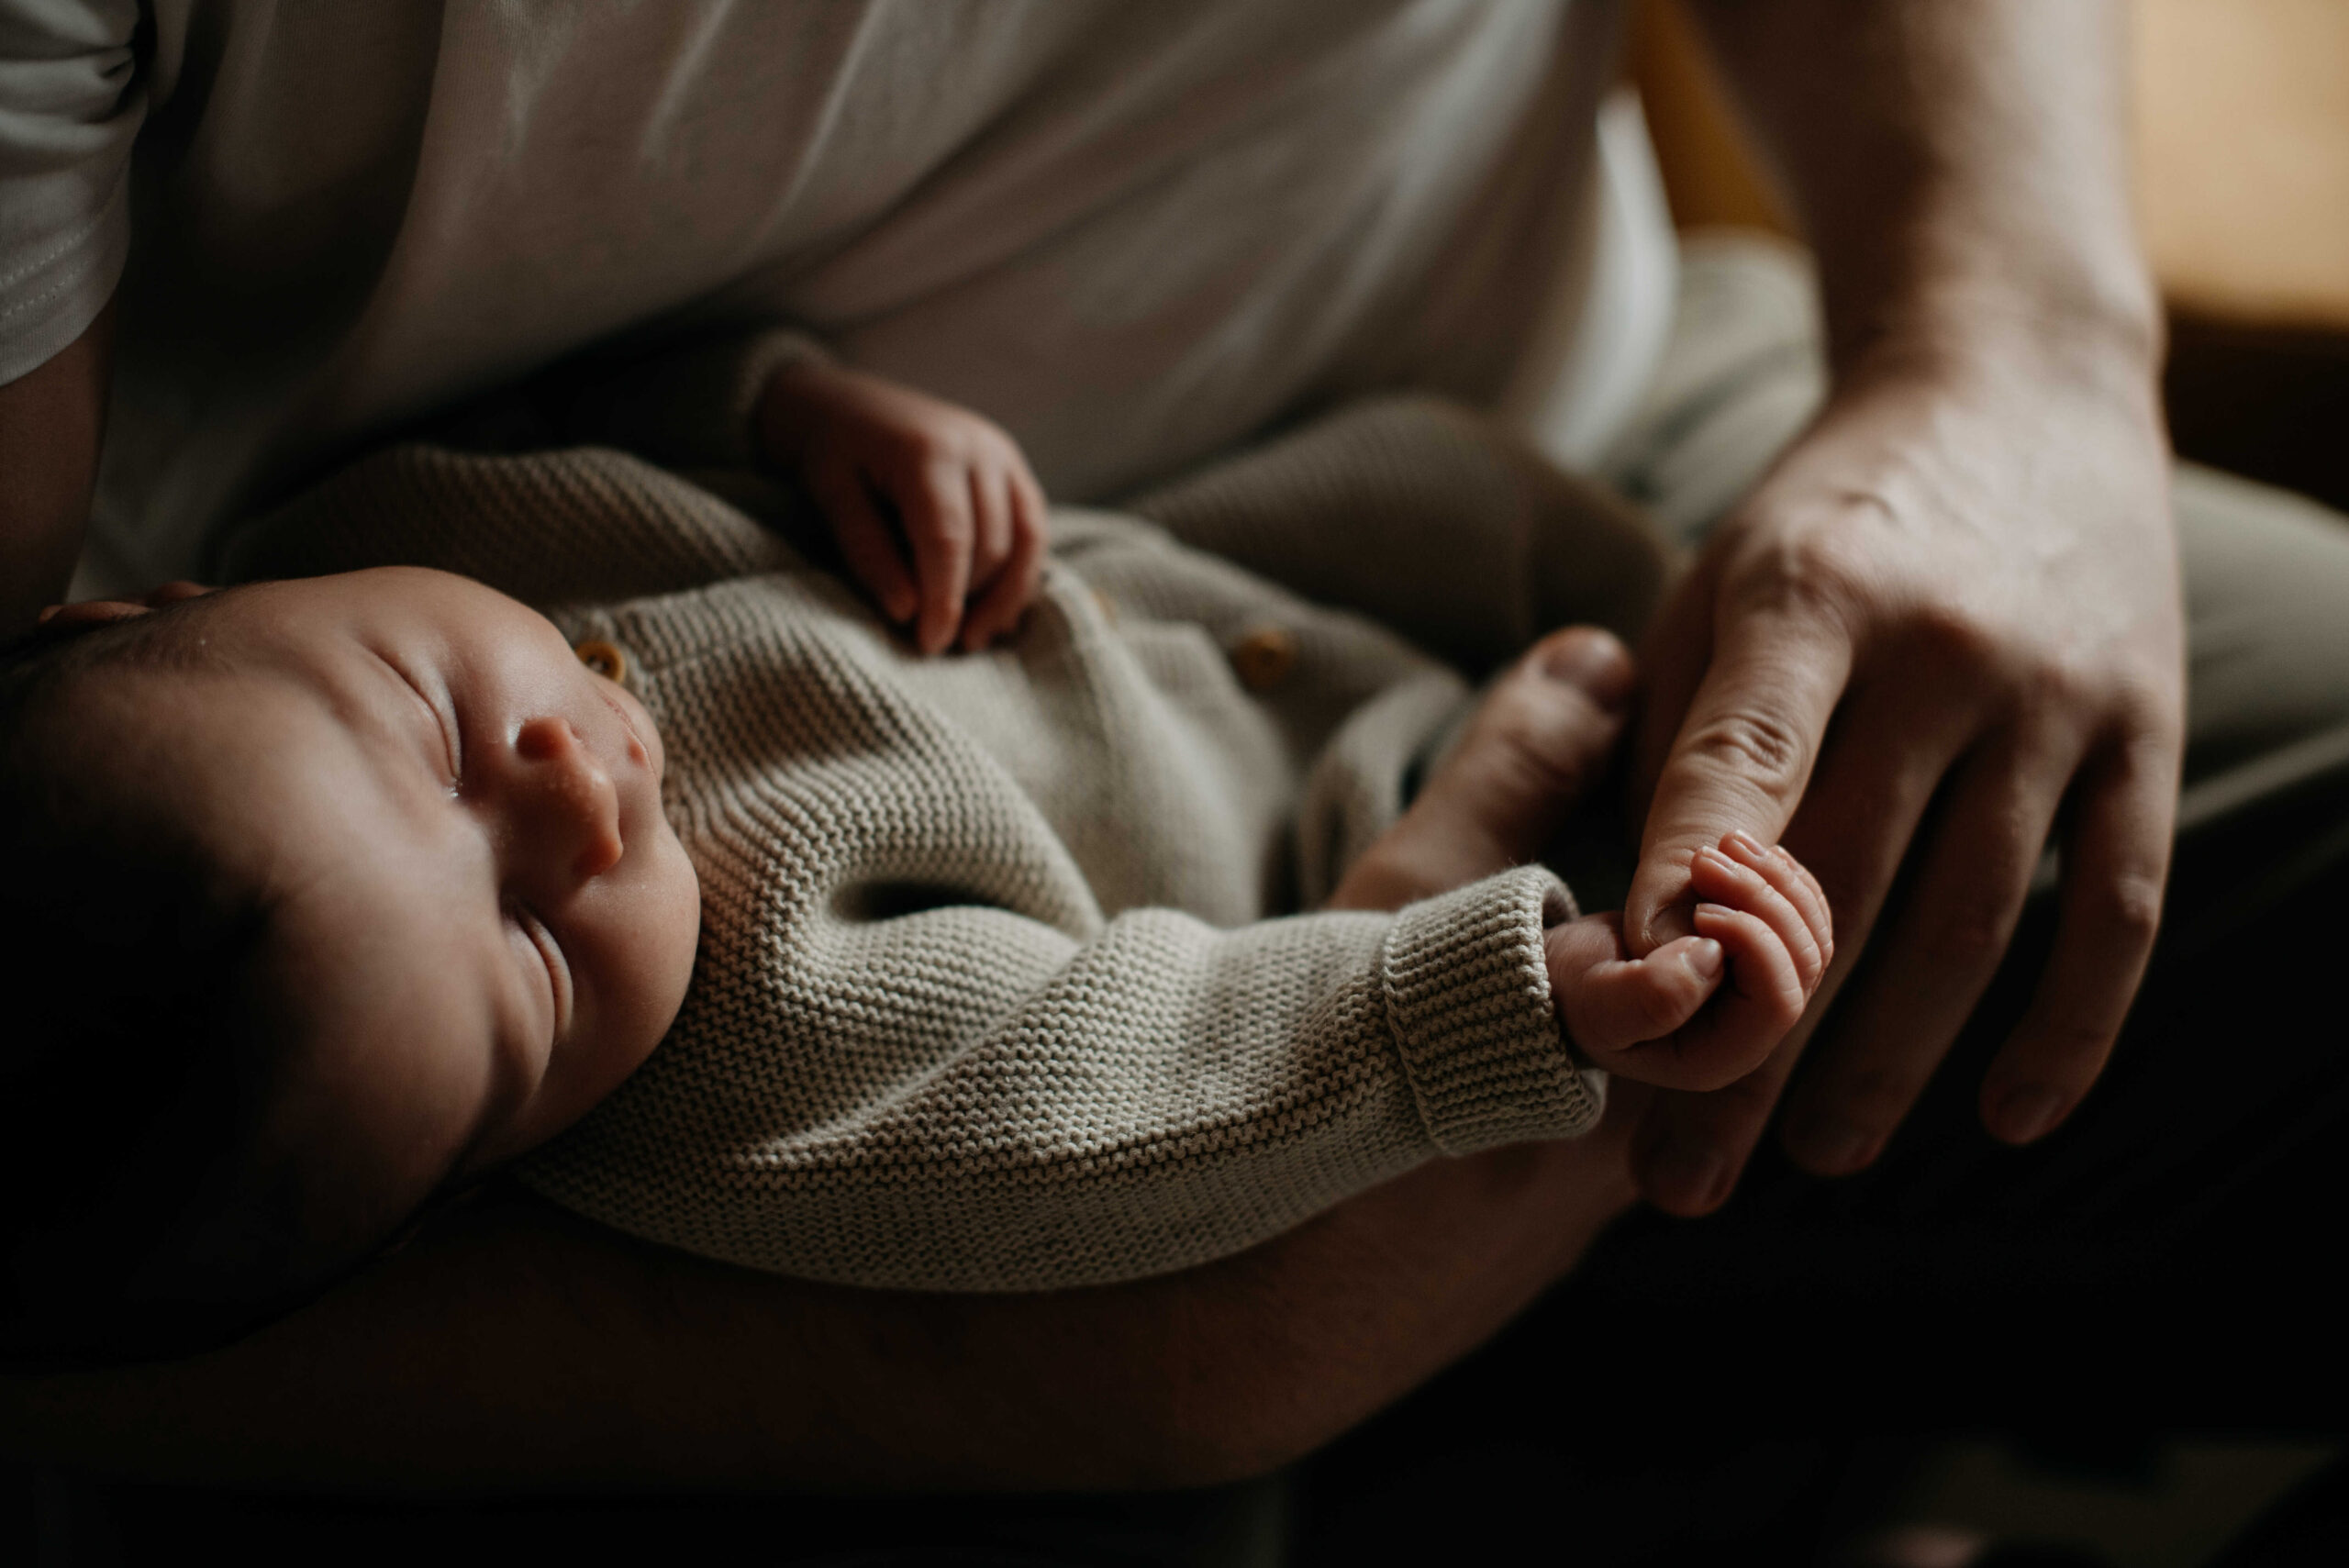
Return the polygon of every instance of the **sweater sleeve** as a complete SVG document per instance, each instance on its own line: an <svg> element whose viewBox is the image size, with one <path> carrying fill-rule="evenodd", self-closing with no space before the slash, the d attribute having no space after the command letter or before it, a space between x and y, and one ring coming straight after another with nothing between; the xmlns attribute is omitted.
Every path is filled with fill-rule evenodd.
<svg viewBox="0 0 2349 1568"><path fill-rule="evenodd" d="M703 946L693 988L668 1040L621 1089L522 1167L523 1180L562 1205L643 1238L762 1270L864 1286L1001 1292L1094 1284L1177 1270L1249 1247L1432 1156L1586 1131L1602 1111L1603 1082L1571 1055L1551 1006L1542 936L1574 909L1562 883L1538 866L1513 870L1392 915L1324 911L1225 928L1158 906L1103 917L1063 846L996 763L870 680L799 617L738 660L740 684L721 685L706 654L665 651L643 625L632 643L664 677L674 809L704 885ZM697 680L730 719L724 777L702 771L718 724L692 722Z"/></svg>

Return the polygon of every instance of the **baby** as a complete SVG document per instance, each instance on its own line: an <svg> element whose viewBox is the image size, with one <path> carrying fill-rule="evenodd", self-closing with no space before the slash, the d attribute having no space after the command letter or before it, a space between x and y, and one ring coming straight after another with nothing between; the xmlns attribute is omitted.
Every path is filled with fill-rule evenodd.
<svg viewBox="0 0 2349 1568"><path fill-rule="evenodd" d="M34 1012L6 1054L11 1329L18 1353L173 1349L252 1320L365 1257L426 1202L510 1161L548 1196L643 1236L756 1266L873 1285L1005 1290L1090 1283L1185 1266L1257 1241L1430 1155L1585 1130L1598 1116L1602 1073L1698 1087L1742 1076L1800 1015L1830 956L1824 900L1785 852L1731 839L1691 865L1698 934L1632 961L1609 916L1580 917L1537 855L1576 781L1600 771L1629 681L1620 647L1590 630L1543 639L1473 709L1460 679L1383 629L1288 595L1127 517L1063 511L1057 555L1016 635L988 654L941 662L906 645L792 544L788 503L745 482L734 498L609 450L484 458L413 448L369 460L266 523L243 555L250 570L330 573L61 609L0 672L0 816L10 836L9 963ZM1550 546L1567 549L1587 521L1553 506ZM993 632L985 590L959 629ZM1406 417L1455 439L1457 416Z"/></svg>

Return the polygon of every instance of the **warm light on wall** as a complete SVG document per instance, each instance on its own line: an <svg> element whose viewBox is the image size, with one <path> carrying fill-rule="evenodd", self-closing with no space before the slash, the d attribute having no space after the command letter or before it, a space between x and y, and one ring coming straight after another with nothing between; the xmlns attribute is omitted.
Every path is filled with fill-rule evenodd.
<svg viewBox="0 0 2349 1568"><path fill-rule="evenodd" d="M2174 305L2199 314L2262 324L2349 328L2349 5L2340 0L2134 0L2135 117L2141 223L2156 269Z"/></svg>
<svg viewBox="0 0 2349 1568"><path fill-rule="evenodd" d="M2197 317L2258 326L2349 331L2349 0L2133 0L2132 49L2141 220L2154 263L2172 305ZM1675 214L1685 228L1718 224L1787 228L1783 207L1758 173L1694 28L1675 0L1642 0L1629 61L1643 96Z"/></svg>

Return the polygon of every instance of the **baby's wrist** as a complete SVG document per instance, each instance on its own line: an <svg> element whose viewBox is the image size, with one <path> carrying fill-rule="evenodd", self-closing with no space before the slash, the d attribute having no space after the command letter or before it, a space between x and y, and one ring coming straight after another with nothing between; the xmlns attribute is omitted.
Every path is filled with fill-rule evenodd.
<svg viewBox="0 0 2349 1568"><path fill-rule="evenodd" d="M759 397L755 420L760 452L769 461L780 466L795 467L804 461L824 419L838 407L846 370L826 358L811 355L785 361L769 374Z"/></svg>

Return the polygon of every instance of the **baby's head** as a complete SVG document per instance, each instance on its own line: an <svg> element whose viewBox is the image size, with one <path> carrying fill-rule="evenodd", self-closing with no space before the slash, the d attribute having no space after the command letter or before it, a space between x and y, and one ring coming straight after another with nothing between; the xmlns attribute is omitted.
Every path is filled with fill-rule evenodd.
<svg viewBox="0 0 2349 1568"><path fill-rule="evenodd" d="M444 573L390 569L63 610L0 671L0 1239L8 1267L0 1315L13 1361L175 1348L247 1323L369 1254L430 1195L528 1150L572 1122L635 1068L665 1033L687 986L698 929L696 879L660 806L661 748L648 713L623 687L585 667L550 622L504 595Z"/></svg>

